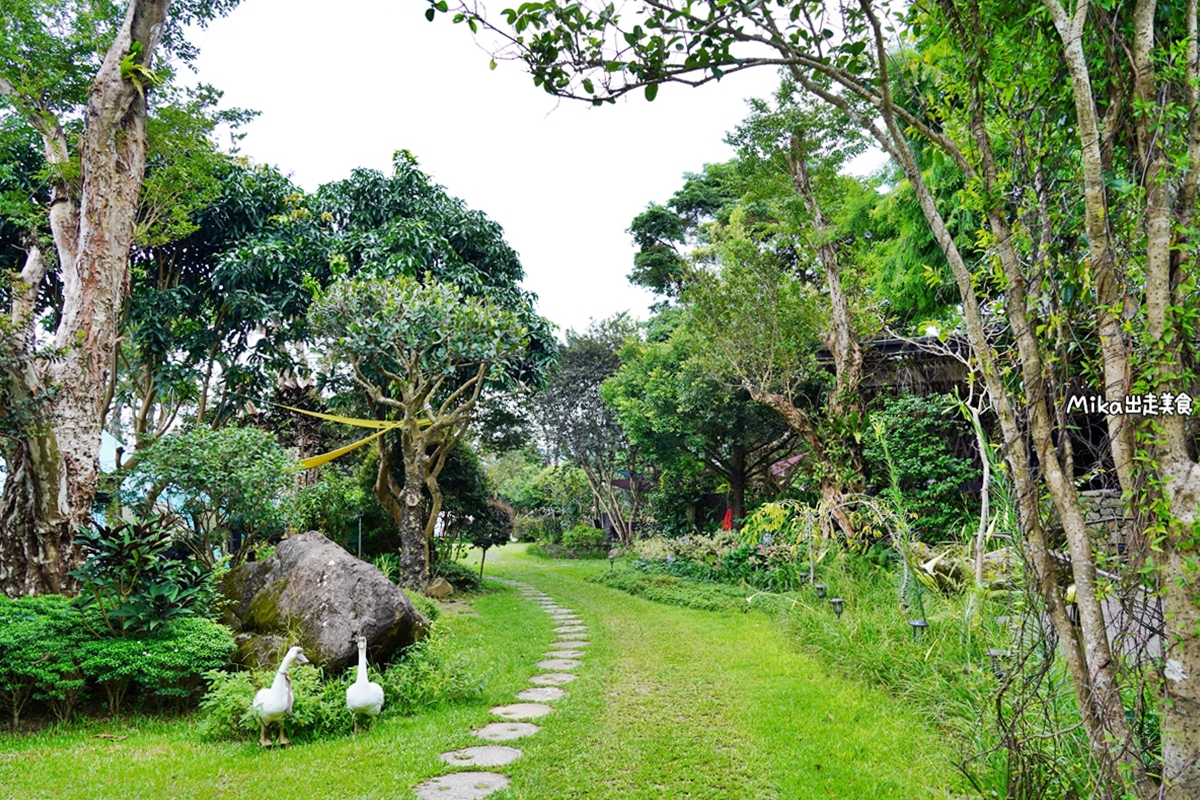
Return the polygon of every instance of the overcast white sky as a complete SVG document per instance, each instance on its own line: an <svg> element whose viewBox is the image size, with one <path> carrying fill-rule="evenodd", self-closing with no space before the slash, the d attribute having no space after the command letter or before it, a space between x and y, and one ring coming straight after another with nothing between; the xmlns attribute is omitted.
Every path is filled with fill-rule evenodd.
<svg viewBox="0 0 1200 800"><path fill-rule="evenodd" d="M722 137L745 116L744 97L769 95L776 82L772 70L749 70L705 87L664 86L652 104L639 97L601 108L554 99L537 88L518 63L500 63L495 72L467 29L443 16L429 24L420 0L243 0L233 13L196 36L201 52L198 79L224 90L227 104L261 111L241 145L243 154L279 167L307 190L346 176L355 166L388 170L393 150L408 148L439 184L501 224L509 242L520 254L526 272L525 287L539 295L538 311L563 328L584 329L590 321L626 310L643 319L652 295L630 285L625 277L632 265L633 246L626 230L633 217L651 201L665 201L681 185L683 173L731 157ZM492 0L493 15L517 0Z"/></svg>

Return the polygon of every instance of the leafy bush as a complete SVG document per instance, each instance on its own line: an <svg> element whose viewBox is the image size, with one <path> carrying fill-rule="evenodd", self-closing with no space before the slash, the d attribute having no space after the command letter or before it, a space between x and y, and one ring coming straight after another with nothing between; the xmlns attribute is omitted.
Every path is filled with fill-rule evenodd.
<svg viewBox="0 0 1200 800"><path fill-rule="evenodd" d="M402 590L419 613L421 613L432 623L436 622L441 614L441 609L438 603L434 600L418 592L406 588Z"/></svg>
<svg viewBox="0 0 1200 800"><path fill-rule="evenodd" d="M639 557L635 564L639 571L670 575L698 581L749 585L756 588L776 592L792 591L800 587L806 579L807 560L798 560L799 551L781 542L777 543L769 536L760 544L739 544L734 532L722 531L708 536L690 535L674 538L654 537L635 543L634 550Z"/></svg>
<svg viewBox="0 0 1200 800"><path fill-rule="evenodd" d="M118 713L128 692L135 691L140 697L156 702L186 700L201 687L202 673L226 665L234 646L229 631L215 622L197 617L173 619L151 633L140 636L113 637L96 633L102 629L96 610L82 612L62 597L34 597L15 600L0 599L0 707L10 714L14 730L30 700L37 700L60 721L69 719L82 696L89 691L103 691L110 713ZM93 617L91 624L83 624L83 612Z"/></svg>
<svg viewBox="0 0 1200 800"><path fill-rule="evenodd" d="M627 570L608 570L591 579L597 582L655 602L707 611L722 611L745 610L747 606L745 592L732 587L690 581L663 574L650 574Z"/></svg>
<svg viewBox="0 0 1200 800"><path fill-rule="evenodd" d="M354 542L357 531L357 520L365 505L374 501L359 483L356 476L335 463L321 468L319 478L316 483L298 488L291 503L292 526L299 531L317 530L335 542Z"/></svg>
<svg viewBox="0 0 1200 800"><path fill-rule="evenodd" d="M145 502L144 491L151 486L164 488L152 501L169 507L187 522L192 534L186 542L200 561L211 566L215 550L232 557L236 564L258 543L286 529L287 512L280 498L292 488L292 476L298 465L265 430L229 426L213 430L204 425L185 432L168 434L145 450L130 475L136 490L124 493L127 504L136 507Z"/></svg>
<svg viewBox="0 0 1200 800"><path fill-rule="evenodd" d="M562 522L558 517L548 512L538 512L531 514L524 514L517 517L514 521L514 533L518 541L528 541L542 543L557 544L561 542L563 533Z"/></svg>
<svg viewBox="0 0 1200 800"><path fill-rule="evenodd" d="M395 578L400 575L400 567L399 554L394 552L390 552L377 555L371 559L371 563L390 581L395 582Z"/></svg>
<svg viewBox="0 0 1200 800"><path fill-rule="evenodd" d="M71 658L81 634L78 623L78 614L65 598L49 596L9 600L0 595L0 706L10 714L13 730L19 725L21 714L32 699L46 700L60 721L68 717L83 688L83 681L77 666Z"/></svg>
<svg viewBox="0 0 1200 800"><path fill-rule="evenodd" d="M260 731L260 720L253 708L254 695L260 690L272 686L275 671L241 671L228 673L214 670L204 675L208 688L201 702L202 718L199 727L202 736L214 739L238 740L255 735ZM345 703L345 689L349 682L345 679L324 680L323 671L313 665L293 665L289 672L293 701L292 713L285 723L288 737L305 741L349 730L351 722Z"/></svg>
<svg viewBox="0 0 1200 800"><path fill-rule="evenodd" d="M441 577L453 585L456 590L464 592L474 592L482 590L482 583L478 574L468 566L460 562L448 560L440 560L433 565L431 572L431 577Z"/></svg>
<svg viewBox="0 0 1200 800"><path fill-rule="evenodd" d="M81 528L75 541L87 556L84 564L69 574L81 581L82 591L78 601L81 605L95 608L109 634L120 636L133 632L151 632L175 618L201 613L210 605L213 594L210 568L191 558L181 556L172 550L175 544L172 522L168 517L162 516L141 522L123 522L112 527L95 523L93 528Z"/></svg>
<svg viewBox="0 0 1200 800"><path fill-rule="evenodd" d="M864 456L868 472L877 488L888 487L892 468L908 509L918 515L912 524L913 532L923 539L942 540L958 533L973 513L961 491L963 485L980 479L981 473L971 458L956 454L951 450L950 443L970 437L970 429L948 396L934 395L926 397L904 396L888 399L883 408L870 414L871 425L883 431L883 442L875 435L864 436Z"/></svg>
<svg viewBox="0 0 1200 800"><path fill-rule="evenodd" d="M445 627L434 625L426 637L408 648L401 659L385 672L381 681L387 701L393 713L411 714L422 708L474 699L481 694L484 681L466 656L466 648L458 642Z"/></svg>
<svg viewBox="0 0 1200 800"><path fill-rule="evenodd" d="M603 549L608 540L607 534L602 530L588 525L580 524L564 532L562 538L563 547L579 552L595 551Z"/></svg>
<svg viewBox="0 0 1200 800"><path fill-rule="evenodd" d="M157 700L189 698L204 688L202 677L206 672L226 665L235 647L232 636L227 628L212 621L199 618L187 618L172 621L159 631L140 639L142 651L134 678L142 692L142 696Z"/></svg>

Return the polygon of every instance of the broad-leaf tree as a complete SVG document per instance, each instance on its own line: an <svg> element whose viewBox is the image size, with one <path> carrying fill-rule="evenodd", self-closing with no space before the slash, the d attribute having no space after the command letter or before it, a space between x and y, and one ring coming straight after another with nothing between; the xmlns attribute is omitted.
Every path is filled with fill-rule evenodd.
<svg viewBox="0 0 1200 800"><path fill-rule="evenodd" d="M731 385L715 364L701 355L705 348L695 341L696 334L685 325L677 326L666 341L632 341L621 353L623 363L616 374L604 381L601 395L613 409L629 441L646 459L660 464L669 475L686 474L690 463L728 486L729 506L736 521L745 516L747 489L752 482L769 483L771 466L790 453L794 443L790 430L777 413L753 401L742 386ZM664 483L658 491L674 494L682 488Z"/></svg>
<svg viewBox="0 0 1200 800"><path fill-rule="evenodd" d="M399 528L401 537L401 579L405 586L422 591L428 582L429 542L443 504L438 478L450 453L466 435L476 410L501 394L524 390L523 378L532 374L526 362L531 333L512 311L485 297L468 297L454 284L402 275L392 278L365 278L338 283L312 305L310 321L321 342L330 369L358 388L373 418L398 422L398 428L377 438L380 457L374 494ZM389 469L395 448L404 462L402 484Z"/></svg>

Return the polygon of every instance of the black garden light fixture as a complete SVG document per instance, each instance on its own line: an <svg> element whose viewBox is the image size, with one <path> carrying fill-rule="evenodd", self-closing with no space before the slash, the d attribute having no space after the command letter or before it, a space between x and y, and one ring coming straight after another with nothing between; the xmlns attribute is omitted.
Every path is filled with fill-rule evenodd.
<svg viewBox="0 0 1200 800"><path fill-rule="evenodd" d="M911 627L912 631L912 640L915 642L921 641L925 630L928 626L927 620L922 619L917 619L913 620L909 620L908 623Z"/></svg>
<svg viewBox="0 0 1200 800"><path fill-rule="evenodd" d="M610 570L615 567L615 558L620 554L619 548L615 547L609 550L608 555L608 559L610 562Z"/></svg>
<svg viewBox="0 0 1200 800"><path fill-rule="evenodd" d="M998 679L1003 679L1006 673L1001 663L1001 659L1009 655L1008 651L994 649L990 649L985 653L991 660L993 675Z"/></svg>
<svg viewBox="0 0 1200 800"><path fill-rule="evenodd" d="M826 595L826 590L827 588L825 584L814 584L816 595L819 599L823 599Z"/></svg>
<svg viewBox="0 0 1200 800"><path fill-rule="evenodd" d="M838 619L843 614L845 599L838 597L830 599L830 604L832 605L835 615Z"/></svg>

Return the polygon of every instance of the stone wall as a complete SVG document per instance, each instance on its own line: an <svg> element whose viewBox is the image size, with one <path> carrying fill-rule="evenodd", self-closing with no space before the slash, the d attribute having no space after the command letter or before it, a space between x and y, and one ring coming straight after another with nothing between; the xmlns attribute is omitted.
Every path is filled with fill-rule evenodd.
<svg viewBox="0 0 1200 800"><path fill-rule="evenodd" d="M1092 490L1079 493L1084 510L1086 523L1093 536L1097 549L1112 556L1124 556L1129 536L1131 521L1126 514L1118 490Z"/></svg>

